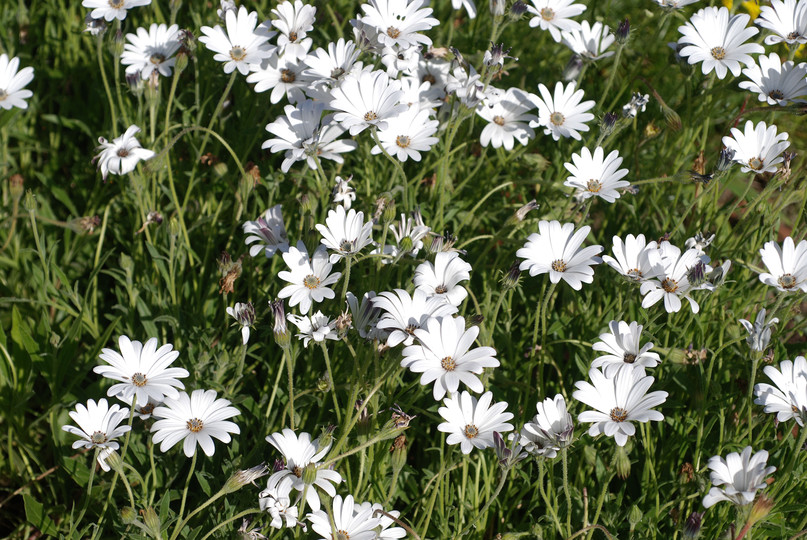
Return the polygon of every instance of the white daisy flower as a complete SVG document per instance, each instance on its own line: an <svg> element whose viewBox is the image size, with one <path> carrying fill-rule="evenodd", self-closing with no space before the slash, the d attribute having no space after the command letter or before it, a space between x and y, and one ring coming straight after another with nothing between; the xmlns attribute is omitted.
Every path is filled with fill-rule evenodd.
<svg viewBox="0 0 807 540"><path fill-rule="evenodd" d="M435 57L428 58L421 56L415 69L404 77L413 77L420 83L428 82L430 84L428 93L423 96L425 100L433 100L442 103L446 95L446 87L450 73L450 63L442 59Z"/></svg>
<svg viewBox="0 0 807 540"><path fill-rule="evenodd" d="M219 0L220 7L216 11L218 18L225 22L226 16L227 11L237 11L237 7L234 0Z"/></svg>
<svg viewBox="0 0 807 540"><path fill-rule="evenodd" d="M179 394L178 389L184 389L184 384L177 379L189 377L189 372L183 368L169 367L179 356L179 352L174 350L170 343L157 349L157 338L151 338L144 344L138 341L131 341L126 335L121 335L118 340L120 352L105 348L101 352L99 358L109 364L94 367L93 371L103 377L121 382L110 387L107 392L108 397L115 397L130 405L136 395L136 406L146 406L150 399L159 403L166 397L177 398Z"/></svg>
<svg viewBox="0 0 807 540"><path fill-rule="evenodd" d="M527 7L528 12L535 16L529 22L530 27L540 27L540 29L549 31L553 39L557 42L561 42L561 32L575 30L580 28L580 23L571 19L571 17L576 17L586 10L586 6L582 4L574 3L574 0L531 0L532 5Z"/></svg>
<svg viewBox="0 0 807 540"><path fill-rule="evenodd" d="M427 110L431 116L434 114L434 110L442 105L443 102L435 98L436 93L431 90L431 83L427 82L421 82L413 76L405 76L400 79L403 95L400 102L407 104L410 109L421 110Z"/></svg>
<svg viewBox="0 0 807 540"><path fill-rule="evenodd" d="M270 100L272 104L276 104L285 96L289 103L296 103L305 100L304 92L311 84L311 80L305 75L306 67L302 60L289 56L272 56L262 62L251 64L249 68L251 72L246 79L248 83L255 83L254 90L259 93L272 89Z"/></svg>
<svg viewBox="0 0 807 540"><path fill-rule="evenodd" d="M390 47L397 46L404 49L422 44L427 46L432 43L431 39L419 32L429 30L433 27L439 25L439 21L431 16L433 9L423 7L428 4L427 0L368 0L370 2L360 5L365 15L361 17L361 22L375 30L377 34L377 38L381 45Z"/></svg>
<svg viewBox="0 0 807 540"><path fill-rule="evenodd" d="M119 425L126 421L130 413L129 408L121 408L117 403L109 407L107 400L102 398L96 403L93 399L88 400L86 405L76 404L76 410L68 413L78 427L67 425L62 426L63 430L80 438L72 443L72 449L85 448L98 448L100 451L97 459L98 463L105 472L111 469L105 459L115 450L119 449L119 443L114 440L132 429L130 425Z"/></svg>
<svg viewBox="0 0 807 540"><path fill-rule="evenodd" d="M482 102L485 97L485 86L481 80L481 75L477 73L473 67L469 65L469 71L466 71L461 65L457 65L452 72L447 75L445 89L447 94L454 94L461 103L470 109L474 109Z"/></svg>
<svg viewBox="0 0 807 540"><path fill-rule="evenodd" d="M373 511L373 516L379 518L379 527L376 538L378 540L392 540L406 537L406 530L401 527L393 527L394 521L389 517L378 512L384 510L383 506L378 503L372 504L369 502L365 502L355 508L354 511L357 514L369 508ZM399 518L400 512L396 510L385 512L395 518Z"/></svg>
<svg viewBox="0 0 807 540"><path fill-rule="evenodd" d="M173 55L180 49L180 38L179 27L175 24L169 27L164 24L151 24L148 30L144 28L138 28L135 34L127 34L126 39L129 43L124 44L124 51L121 56L121 63L126 66L125 73L130 74L139 74L142 80L148 80L152 72L156 71L161 75L167 77L171 76L176 59Z"/></svg>
<svg viewBox="0 0 807 540"><path fill-rule="evenodd" d="M741 164L741 173L753 172L757 174L768 172L775 172L778 164L783 162L782 152L790 146L788 139L788 133L778 133L775 125L767 126L765 122L759 122L756 126L750 120L745 123L744 132L736 128L731 128L731 136L723 137L722 142L727 148L734 151L734 161Z"/></svg>
<svg viewBox="0 0 807 540"><path fill-rule="evenodd" d="M355 505L352 495L349 495L343 499L341 495L337 495L333 500L333 511L330 517L328 512L317 509L306 517L311 523L312 528L322 539L329 540L336 538L341 538L353 540L373 540L378 537L376 529L380 523L379 519L373 517L374 508Z"/></svg>
<svg viewBox="0 0 807 540"><path fill-rule="evenodd" d="M628 366L632 368L641 367L642 369L655 367L661 362L658 354L650 351L654 345L651 341L641 346L641 334L643 326L634 321L629 324L623 321L609 321L609 327L610 333L604 333L599 336L600 341L593 344L592 348L596 351L606 353L593 360L591 368L603 367L604 376L611 376L619 369Z"/></svg>
<svg viewBox="0 0 807 540"><path fill-rule="evenodd" d="M416 289L411 297L407 291L395 288L394 292L383 292L372 299L373 305L384 311L376 327L390 332L386 343L390 348L402 343L407 346L414 344L415 330L425 327L428 320L433 317L439 317L453 315L458 310L455 306L445 303L443 299L438 297L428 297L424 291Z"/></svg>
<svg viewBox="0 0 807 540"><path fill-rule="evenodd" d="M249 253L251 257L256 257L259 253L263 252L267 258L271 258L276 252L286 252L289 248L289 242L282 216L282 206L279 204L266 210L263 215L254 221L247 221L242 225L243 231L247 236L245 240L246 245L250 246Z"/></svg>
<svg viewBox="0 0 807 540"><path fill-rule="evenodd" d="M356 69L361 70L361 62L357 62L360 52L353 41L345 41L342 37L336 42L329 43L327 51L319 47L313 54L305 56L303 60L309 69L303 73L312 80L326 83L332 86L338 85L346 75Z"/></svg>
<svg viewBox="0 0 807 540"><path fill-rule="evenodd" d="M702 268L704 275L710 272L712 268L705 265L710 259L695 249L690 249L682 253L680 249L664 241L659 248L660 252L660 260L655 269L655 276L641 283L640 293L644 295L642 307L646 309L663 299L665 308L668 313L677 312L681 309L681 298L688 300L693 313L699 313L699 306L695 300L691 298L690 293L694 290L706 288L703 284L695 284L690 281L690 272L698 265Z"/></svg>
<svg viewBox="0 0 807 540"><path fill-rule="evenodd" d="M135 136L140 130L139 126L131 125L122 135L109 142L104 137L99 137L99 146L96 150L101 152L92 161L98 161L98 167L102 173L102 177L105 181L108 174L123 175L132 172L141 160L148 160L155 156L154 151L143 148Z"/></svg>
<svg viewBox="0 0 807 540"><path fill-rule="evenodd" d="M430 120L430 110L421 110L415 105L395 117L388 120L385 127L378 130L378 138L381 144L388 153L404 163L409 158L419 162L421 158L421 152L426 152L440 140L434 136L440 123L436 120ZM376 155L382 153L381 148L376 144L371 150L371 154Z"/></svg>
<svg viewBox="0 0 807 540"><path fill-rule="evenodd" d="M408 106L399 102L403 95L399 81L390 79L386 73L380 70L372 71L365 70L357 74L352 73L345 77L341 85L333 90L330 107L338 112L334 116L335 120L343 125L354 136L366 128L372 125L383 129L387 127L387 120L394 117L407 110Z"/></svg>
<svg viewBox="0 0 807 540"><path fill-rule="evenodd" d="M494 148L504 147L507 151L513 149L515 140L524 145L535 136L534 130L528 125L539 120L537 116L528 113L535 106L525 92L517 88L511 88L506 91L504 98L494 105L490 107L480 104L476 109L477 115L489 122L484 128L480 136L480 142L484 148L490 144Z"/></svg>
<svg viewBox="0 0 807 540"><path fill-rule="evenodd" d="M692 237L688 238L685 242L685 247L688 249L695 249L702 255L706 253L706 249L713 241L715 237L715 233L710 235L699 232Z"/></svg>
<svg viewBox="0 0 807 540"><path fill-rule="evenodd" d="M739 87L758 94L758 100L773 105L785 106L791 103L805 103L807 100L801 98L807 96L807 63L800 63L796 65L791 61L781 62L780 58L775 52L767 56L761 55L757 58L759 65L754 64L743 70L743 74L750 80L741 82ZM807 7L807 1L803 4Z"/></svg>
<svg viewBox="0 0 807 540"><path fill-rule="evenodd" d="M614 51L606 51L615 42L615 37L608 26L599 22L589 25L588 21L583 21L578 29L574 29L561 34L561 42L582 58L591 61L599 60L614 55Z"/></svg>
<svg viewBox="0 0 807 540"><path fill-rule="evenodd" d="M236 320L236 323L241 325L242 342L244 346L247 344L250 336L250 327L254 324L255 318L255 310L250 301L246 303L236 303L234 307L227 307L225 311Z"/></svg>
<svg viewBox="0 0 807 540"><path fill-rule="evenodd" d="M397 47L384 47L381 52L381 63L387 68L386 71L391 78L396 78L400 72L410 72L415 69L421 56L419 47L410 47L405 49L401 49Z"/></svg>
<svg viewBox="0 0 807 540"><path fill-rule="evenodd" d="M304 59L313 41L306 33L312 30L316 15L316 7L308 4L303 4L301 0L294 0L294 4L288 0L276 6L271 12L278 18L270 23L281 32L277 39L278 54L289 58Z"/></svg>
<svg viewBox="0 0 807 540"><path fill-rule="evenodd" d="M764 352L767 348L770 342L771 336L771 329L773 325L778 323L779 319L775 317L766 322L766 309L762 308L758 313L755 322L752 324L749 320L743 319L739 319L739 321L750 335L745 339L751 351Z"/></svg>
<svg viewBox="0 0 807 540"><path fill-rule="evenodd" d="M803 0L771 0L770 6L766 5L761 6L759 16L755 19L756 24L774 33L766 37L764 41L766 45L772 45L785 41L789 46L807 43L807 3Z"/></svg>
<svg viewBox="0 0 807 540"><path fill-rule="evenodd" d="M683 7L697 2L700 0L654 0L658 5L666 9L675 10L683 8Z"/></svg>
<svg viewBox="0 0 807 540"><path fill-rule="evenodd" d="M801 355L792 360L784 360L779 365L779 369L773 366L766 366L763 371L774 384L775 386L763 383L754 386L754 392L757 397L754 403L763 406L766 413L777 413L777 422L786 422L794 418L799 426L803 428L807 422L807 360Z"/></svg>
<svg viewBox="0 0 807 540"><path fill-rule="evenodd" d="M494 446L494 432L503 433L513 430L513 425L508 422L513 418L513 413L506 412L507 402L492 403L493 394L489 391L484 393L478 400L466 391L462 392L444 400L443 405L438 411L445 421L438 425L438 430L449 434L445 442L450 445L460 444L463 454L469 454L473 448L485 449Z"/></svg>
<svg viewBox="0 0 807 540"><path fill-rule="evenodd" d="M624 241L619 236L614 236L612 250L614 257L606 255L602 257L603 261L630 281L639 283L647 280L655 276L655 269L660 263L660 253L658 249L658 244L654 241L647 243L644 234L635 236L629 233Z"/></svg>
<svg viewBox="0 0 807 540"><path fill-rule="evenodd" d="M266 437L266 441L276 448L283 456L286 466L281 470L271 475L267 482L267 490L276 490L287 493L293 489L301 494L305 492L306 504L314 511L319 510L321 506L318 488L331 497L336 496L336 491L332 483L338 484L342 482L342 476L337 472L329 469L318 467L319 462L326 456L331 445L320 447L319 438L312 441L310 434L303 432L298 435L288 428L284 428L281 432L274 433ZM311 484L306 484L304 480L310 480Z"/></svg>
<svg viewBox="0 0 807 540"><path fill-rule="evenodd" d="M557 220L550 222L543 220L539 222L539 233L533 233L529 236L525 245L517 251L516 256L525 259L519 266L520 270L528 270L531 276L548 273L551 283L557 283L562 279L576 290L580 290L583 283L592 283L594 271L592 265L600 263L601 259L597 256L602 250L602 246L597 245L580 248L590 230L589 226L582 227L576 231L573 223L560 224Z"/></svg>
<svg viewBox="0 0 807 540"><path fill-rule="evenodd" d="M440 401L447 393L454 396L461 382L473 392L483 392L484 388L478 376L486 368L498 367L500 363L495 357L496 351L491 347L481 347L471 348L479 333L478 326L471 326L466 331L466 322L464 318L446 316L439 319L433 318L426 321L426 327L414 331L419 344L408 346L403 351L401 366L415 373L423 373L420 380L421 386L434 383L433 392L434 399Z"/></svg>
<svg viewBox="0 0 807 540"><path fill-rule="evenodd" d="M281 491L276 487L272 489L265 489L259 493L258 500L261 511L267 512L271 518L270 527L278 529L285 527L292 528L298 525L299 508L290 501L289 492Z"/></svg>
<svg viewBox="0 0 807 540"><path fill-rule="evenodd" d="M335 178L335 186L333 190L333 203L340 203L346 209L350 209L353 201L356 201L356 196L355 189L348 184L352 179L352 175L345 179L337 175Z"/></svg>
<svg viewBox="0 0 807 540"><path fill-rule="evenodd" d="M607 377L599 369L591 369L588 374L592 382L580 381L575 383L576 390L573 394L573 398L597 410L585 411L578 416L578 421L593 423L588 432L591 437L604 433L608 436L613 436L617 445L622 446L626 444L628 437L635 435L635 427L631 422L663 421L664 415L652 408L665 402L668 395L664 390L647 393L655 378L645 375L644 371L636 369L620 369L615 371L611 377Z"/></svg>
<svg viewBox="0 0 807 540"><path fill-rule="evenodd" d="M249 12L242 4L237 12L228 10L225 15L226 27L226 32L219 26L212 27L204 26L200 28L203 35L198 39L209 49L215 53L214 60L224 63L224 72L228 74L233 72L237 68L242 75L248 75L250 64L260 64L263 60L271 57L276 52L276 47L267 42L276 34L267 30L265 25L258 26L257 12Z"/></svg>
<svg viewBox="0 0 807 540"><path fill-rule="evenodd" d="M86 8L91 8L90 16L95 19L103 19L107 21L112 21L116 19L121 20L125 19L129 9L136 7L151 5L151 0L82 0L82 6Z"/></svg>
<svg viewBox="0 0 807 540"><path fill-rule="evenodd" d="M334 328L336 323L320 311L316 311L310 316L300 316L292 314L287 314L287 320L297 326L299 333L295 335L304 342L304 348L306 348L311 340L315 342L323 342L325 339L338 340L338 335Z"/></svg>
<svg viewBox="0 0 807 540"><path fill-rule="evenodd" d="M364 222L364 212L357 212L353 209L347 210L340 205L329 211L324 225L318 224L314 226L322 236L321 244L331 250L336 251L330 255L329 261L333 265L342 258L353 256L368 245L372 244L372 233L373 221Z"/></svg>
<svg viewBox="0 0 807 540"><path fill-rule="evenodd" d="M780 292L791 292L797 290L807 293L807 241L802 240L796 246L792 238L788 236L784 240L782 247L772 241L766 242L761 250L760 254L768 272L764 272L759 275L759 280L768 285L776 287Z"/></svg>
<svg viewBox="0 0 807 540"><path fill-rule="evenodd" d="M330 160L340 163L345 162L341 154L355 150L358 146L356 142L351 140L337 140L346 131L342 126L334 122L332 114L321 117L325 107L325 103L306 100L293 105L286 105L284 109L285 115L279 117L273 122L265 126L266 131L276 136L262 143L262 148L268 149L273 153L284 151L284 159L281 165L281 171L286 173L296 161L305 161L311 170L317 170L317 158Z"/></svg>
<svg viewBox="0 0 807 540"><path fill-rule="evenodd" d="M468 294L464 287L458 283L470 280L471 265L460 258L459 253L455 252L440 252L435 255L435 262L425 261L416 268L413 280L416 288L425 291L427 295L442 298L445 302L458 307Z"/></svg>
<svg viewBox="0 0 807 540"><path fill-rule="evenodd" d="M535 105L539 110L539 120L530 122L530 127L544 127L544 134L551 135L556 142L562 137L566 138L571 137L577 140L581 140L580 132L587 132L590 128L585 124L594 118L593 114L586 112L595 106L595 101L591 100L581 102L584 96L583 90L576 90L575 83L571 82L564 88L563 83L559 82L555 85L554 97L543 84L539 84L540 97L530 94L534 101Z"/></svg>
<svg viewBox="0 0 807 540"><path fill-rule="evenodd" d="M370 340L375 339L386 339L386 333L380 330L376 327L381 314L381 309L374 305L372 300L376 295L375 291L370 291L364 294L359 304L358 298L353 293L348 291L346 296L346 300L353 319L353 326L362 338Z"/></svg>
<svg viewBox="0 0 807 540"><path fill-rule="evenodd" d="M708 7L702 9L693 15L688 23L677 28L682 35L678 42L679 47L683 46L678 54L686 58L690 65L702 62L701 70L705 76L714 70L720 80L725 78L728 70L736 77L740 75L742 65L751 66L754 62L750 55L765 53L764 48L760 44L746 42L760 31L756 28L747 26L751 16L747 14L731 15L727 8Z"/></svg>
<svg viewBox="0 0 807 540"><path fill-rule="evenodd" d="M475 5L474 0L452 0L452 6L455 11L461 8L464 8L468 14L468 18L472 19L476 18L477 10Z"/></svg>
<svg viewBox="0 0 807 540"><path fill-rule="evenodd" d="M27 109L28 104L25 100L29 98L33 95L32 91L23 88L34 79L34 67L26 67L19 71L19 58L15 57L10 60L7 54L0 54L0 109L9 110L14 107L22 109Z"/></svg>
<svg viewBox="0 0 807 540"><path fill-rule="evenodd" d="M574 428L572 417L568 412L565 400L561 394L557 394L554 398L547 398L542 402L536 403L537 413L530 422L525 423L519 435L519 443L529 453L538 456L542 456L549 459L555 458L559 450L570 445L572 441Z"/></svg>
<svg viewBox="0 0 807 540"><path fill-rule="evenodd" d="M231 406L231 402L222 398L217 398L217 393L213 390L194 390L190 396L182 391L176 399L166 398L163 406L156 407L153 416L160 419L152 425L153 443L161 443L160 450L165 453L177 443L183 439L183 449L186 456L191 457L195 454L197 443L208 457L213 456L215 451L213 437L226 444L231 441L230 433L240 434L239 426L227 419L241 414L236 408Z"/></svg>
<svg viewBox="0 0 807 540"><path fill-rule="evenodd" d="M769 452L762 450L753 455L751 445L743 448L742 455L734 452L727 455L725 459L719 456L714 456L709 459L708 465L711 470L710 477L711 483L715 486L724 486L724 488L712 487L703 500L704 507L708 508L721 501L729 501L739 506L747 505L753 502L757 491L767 487L766 477L776 470L774 466L766 467Z"/></svg>
<svg viewBox="0 0 807 540"><path fill-rule="evenodd" d="M289 298L289 306L300 305L301 314L307 314L311 308L313 302L321 302L326 298L331 299L335 297L335 293L328 287L337 282L341 276L339 272L331 273L332 264L328 262L327 249L323 246L318 247L310 259L305 245L299 240L296 247L290 247L288 251L283 254L283 258L291 271L280 271L277 277L291 284L282 289L278 294L278 298Z"/></svg>
<svg viewBox="0 0 807 540"><path fill-rule="evenodd" d="M619 189L629 188L630 182L621 179L629 173L628 169L618 169L623 160L616 149L611 152L605 158L603 149L597 146L593 154L586 147L582 148L581 153L572 155L572 163L564 163L565 168L573 175L564 182L565 186L576 188L578 196L587 199L596 196L611 204L620 197Z"/></svg>

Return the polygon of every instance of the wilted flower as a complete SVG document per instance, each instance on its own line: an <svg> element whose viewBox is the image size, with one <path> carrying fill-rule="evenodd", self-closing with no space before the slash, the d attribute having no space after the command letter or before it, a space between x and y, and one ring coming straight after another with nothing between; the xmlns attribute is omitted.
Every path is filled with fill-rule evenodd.
<svg viewBox="0 0 807 540"><path fill-rule="evenodd" d="M242 326L241 332L242 334L243 344L246 345L250 336L250 327L254 324L255 318L255 311L251 302L245 303L236 303L234 307L227 307L225 312L236 319L237 323Z"/></svg>

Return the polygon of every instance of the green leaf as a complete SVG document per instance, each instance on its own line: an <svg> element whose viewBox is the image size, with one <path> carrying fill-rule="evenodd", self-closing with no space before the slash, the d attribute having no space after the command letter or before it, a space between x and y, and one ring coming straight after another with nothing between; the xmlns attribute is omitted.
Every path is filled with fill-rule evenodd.
<svg viewBox="0 0 807 540"><path fill-rule="evenodd" d="M54 537L58 536L58 528L51 518L44 514L43 505L37 501L29 494L23 495L26 518L27 522L45 535Z"/></svg>

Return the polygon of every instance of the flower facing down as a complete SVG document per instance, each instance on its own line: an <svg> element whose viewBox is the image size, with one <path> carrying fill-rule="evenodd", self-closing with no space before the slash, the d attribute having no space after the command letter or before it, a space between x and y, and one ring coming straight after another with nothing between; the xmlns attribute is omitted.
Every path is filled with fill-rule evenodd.
<svg viewBox="0 0 807 540"><path fill-rule="evenodd" d="M704 507L708 508L721 501L729 501L737 505L746 505L752 503L757 491L767 486L766 477L776 470L774 466L766 467L769 452L762 450L753 455L751 445L743 448L742 455L734 452L727 455L725 459L719 456L714 456L709 459L708 466L711 470L710 477L713 486L724 486L723 489L712 487L703 500Z"/></svg>
<svg viewBox="0 0 807 540"><path fill-rule="evenodd" d="M267 258L271 258L278 250L282 253L289 250L289 242L282 215L282 206L278 204L268 209L256 221L247 221L242 225L243 231L247 236L245 243L249 246L249 253L252 258L263 252Z"/></svg>
<svg viewBox="0 0 807 540"><path fill-rule="evenodd" d="M283 254L283 259L289 267L290 271L280 271L277 277L291 284L282 289L278 294L279 298L290 298L289 302L290 306L300 305L300 310L302 314L308 313L314 301L320 303L326 298L331 299L335 297L335 293L328 287L338 281L342 273L331 273L332 264L328 262L327 250L323 245L316 249L312 258L309 258L306 248L302 241L298 241L297 247L290 247L288 251Z"/></svg>
<svg viewBox="0 0 807 540"><path fill-rule="evenodd" d="M792 238L788 236L784 240L782 247L772 241L767 242L759 252L768 272L764 272L759 275L759 280L768 285L776 287L780 292L793 292L797 290L807 293L807 241L802 240L796 246Z"/></svg>
<svg viewBox="0 0 807 540"><path fill-rule="evenodd" d="M778 133L775 125L767 126L765 122L760 122L755 126L751 120L746 122L743 132L736 128L731 128L731 136L725 136L722 141L726 148L734 151L734 161L741 165L741 171L745 173L752 172L758 174L777 171L776 165L783 162L785 158L781 155L790 145L788 138L788 133Z"/></svg>
<svg viewBox="0 0 807 540"><path fill-rule="evenodd" d="M754 392L757 397L754 403L763 406L766 413L776 413L778 422L784 422L794 418L802 429L807 421L807 360L802 356L797 356L794 361L786 360L782 361L777 369L773 366L765 366L764 372L775 386L763 383L755 385Z"/></svg>
<svg viewBox="0 0 807 540"><path fill-rule="evenodd" d="M328 540L338 539L363 540L375 540L378 536L376 530L380 523L378 518L373 517L374 508L355 504L351 494L343 499L341 495L337 495L333 500L333 525L327 512L317 509L307 516L311 524L312 529L323 539Z"/></svg>
<svg viewBox="0 0 807 540"><path fill-rule="evenodd" d="M276 486L272 489L265 489L259 493L259 506L261 510L269 513L271 518L270 527L279 529L285 527L295 527L298 523L298 507L290 501L289 492L284 492L280 490Z"/></svg>
<svg viewBox="0 0 807 540"><path fill-rule="evenodd" d="M237 324L241 324L242 342L245 346L247 344L250 336L250 327L254 324L255 318L255 309L251 302L245 303L236 303L234 307L226 307L226 313L234 318Z"/></svg>
<svg viewBox="0 0 807 540"><path fill-rule="evenodd" d="M547 398L542 402L536 403L537 413L530 422L526 423L519 434L519 444L523 446L526 451L534 455L546 457L550 459L556 457L557 451L570 445L572 440L574 427L571 415L568 412L565 400L561 394L557 394L554 398Z"/></svg>
<svg viewBox="0 0 807 540"><path fill-rule="evenodd" d="M596 255L602 251L602 246L597 245L580 248L590 230L590 226L585 226L574 232L574 223L561 224L557 221L548 222L543 220L539 222L539 233L531 234L523 248L517 251L516 256L525 259L519 266L520 270L528 269L531 276L548 273L552 283L557 283L563 278L574 290L580 290L583 283L592 283L594 271L592 266L602 261Z"/></svg>
<svg viewBox="0 0 807 540"><path fill-rule="evenodd" d="M339 336L335 330L335 322L331 321L329 317L321 313L321 311L316 311L310 316L300 316L293 314L288 314L287 319L297 327L299 332L296 336L304 342L305 349L311 340L315 342L322 342L326 339L337 340Z"/></svg>
<svg viewBox="0 0 807 540"><path fill-rule="evenodd" d="M482 449L494 446L494 432L504 433L513 430L513 425L507 422L513 418L513 413L506 412L507 402L492 403L493 394L489 391L483 394L478 400L467 392L464 391L444 400L444 406L439 408L439 413L446 421L438 425L438 430L449 434L446 440L447 444L451 445L460 443L463 454L469 454L474 447Z"/></svg>
<svg viewBox="0 0 807 540"><path fill-rule="evenodd" d="M609 326L610 333L604 333L599 336L600 341L595 343L592 347L595 351L606 353L594 360L591 365L592 368L604 367L603 371L606 376L612 375L615 371L623 367L629 366L629 368L639 367L643 369L656 367L660 361L659 355L650 351L653 347L652 341L642 346L640 340L643 326L634 321L629 324L623 321L610 321Z"/></svg>
<svg viewBox="0 0 807 540"><path fill-rule="evenodd" d="M134 170L138 162L151 159L155 155L154 151L142 148L140 142L134 137L141 129L137 126L131 124L124 134L116 138L111 142L100 136L98 140L100 146L96 149L102 151L93 159L98 161L98 167L101 171L105 181L109 173L120 175L128 174Z"/></svg>
<svg viewBox="0 0 807 540"><path fill-rule="evenodd" d="M182 391L177 399L165 398L164 405L154 408L153 416L160 419L151 427L154 443L161 443L160 450L166 452L180 441L184 440L183 449L187 458L195 455L197 442L207 456L213 456L215 451L213 437L226 444L231 441L230 433L240 434L239 426L227 420L241 413L231 405L230 401L222 398L217 399L217 393L213 390L194 390L190 396Z"/></svg>
<svg viewBox="0 0 807 540"><path fill-rule="evenodd" d="M177 398L179 394L178 389L184 389L184 384L177 379L189 377L189 372L183 368L169 367L179 355L169 343L157 349L158 340L152 337L144 344L138 341L131 341L126 335L121 335L118 341L120 353L111 349L103 348L99 357L109 365L96 366L93 371L107 378L121 382L110 387L107 393L110 397L115 396L129 404L136 398L135 406L144 407L151 401L159 403L166 397Z"/></svg>
<svg viewBox="0 0 807 540"><path fill-rule="evenodd" d="M592 423L588 433L592 437L603 433L614 438L617 445L622 446L626 444L628 437L635 435L635 427L631 422L663 421L664 415L652 408L665 402L669 393L662 391L647 392L654 381L653 377L645 376L643 370L633 369L619 369L609 378L597 369L591 369L588 374L592 382L580 381L574 383L577 389L572 395L576 399L596 410L585 411L578 416L578 421Z"/></svg>
<svg viewBox="0 0 807 540"><path fill-rule="evenodd" d="M14 107L26 109L28 105L25 100L33 95L31 91L23 88L32 81L34 77L34 68L30 67L26 67L18 71L19 65L19 58L14 58L10 59L6 53L0 56L0 109L9 110Z"/></svg>
<svg viewBox="0 0 807 540"><path fill-rule="evenodd" d="M775 317L766 322L766 311L763 307L758 313L754 325L745 319L739 319L739 321L748 332L749 334L746 341L750 349L754 351L763 352L768 346L771 336L771 327L780 321Z"/></svg>
<svg viewBox="0 0 807 540"><path fill-rule="evenodd" d="M100 450L98 457L98 463L104 471L109 471L111 467L106 463L106 459L112 451L119 449L119 443L114 440L129 431L132 426L120 424L126 420L130 413L129 408L121 408L117 403L109 407L106 399L100 399L97 403L90 398L86 405L76 404L76 410L68 413L78 427L70 425L61 426L63 430L80 438L72 443L72 448L96 448Z"/></svg>

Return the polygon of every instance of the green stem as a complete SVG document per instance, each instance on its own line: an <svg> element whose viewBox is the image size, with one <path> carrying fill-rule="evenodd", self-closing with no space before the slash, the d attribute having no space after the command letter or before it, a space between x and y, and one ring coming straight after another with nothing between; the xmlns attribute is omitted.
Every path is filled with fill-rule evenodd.
<svg viewBox="0 0 807 540"><path fill-rule="evenodd" d="M396 170L396 171L400 178L404 189L404 199L408 205L409 204L408 195L408 183L406 175L402 165L399 160L392 157L381 143L377 133L377 127L372 125L371 131L372 137L376 144L388 160L392 163Z"/></svg>
<svg viewBox="0 0 807 540"><path fill-rule="evenodd" d="M204 155L204 151L209 138L209 134L212 130L212 126L218 118L220 112L223 105L233 86L235 79L239 72L238 70L234 70L215 108L207 127L207 131L203 139L198 156L200 158Z"/></svg>
<svg viewBox="0 0 807 540"><path fill-rule="evenodd" d="M187 519L183 519L189 485L194 472L198 454L198 448L194 453L184 487L181 502L180 510L177 516L177 524L171 537L171 540L175 539L179 534L187 521ZM188 516L188 519L203 507L209 504L213 500L218 497L221 492L219 492L205 504L198 508Z"/></svg>
<svg viewBox="0 0 807 540"><path fill-rule="evenodd" d="M323 341L321 345L325 359L326 367L330 383L330 389L334 405L334 409L337 417L337 423L341 425L341 415L336 394L335 381L331 367L330 359L326 343Z"/></svg>
<svg viewBox="0 0 807 540"><path fill-rule="evenodd" d="M538 478L539 491L546 507L549 512L558 531L563 535L563 528L555 510L549 499L544 486L544 469L546 464L546 460L542 458L539 463L539 480Z"/></svg>
<svg viewBox="0 0 807 540"><path fill-rule="evenodd" d="M455 535L454 539L467 537L471 530L482 517L484 516L491 505L497 498L502 490L509 474L510 468L508 467L502 471L500 480L494 492L486 502L482 509L478 512L475 518L459 535Z"/></svg>
<svg viewBox="0 0 807 540"><path fill-rule="evenodd" d="M286 357L286 362L288 381L289 401L290 423L290 427L293 432L295 429L294 395L293 380L293 361L290 349L289 347L284 347L284 354Z"/></svg>
<svg viewBox="0 0 807 540"><path fill-rule="evenodd" d="M96 49L99 68L102 80L105 90L107 96L107 100L109 105L112 122L112 126L111 130L114 134L118 128L117 117L115 110L114 100L111 91L103 63L103 55L102 48L103 42L103 34L98 34L96 44L97 45Z"/></svg>
<svg viewBox="0 0 807 540"><path fill-rule="evenodd" d="M187 523L196 515L214 502L228 493L224 488L222 488L204 503L196 508L183 519L181 519L182 511L180 513L178 520L178 524L169 540L176 539ZM193 471L193 467L195 463L195 458L191 468L191 472ZM187 482L186 484L185 494L187 491ZM198 452L194 454L194 459L198 453ZM184 502L184 493L183 495L183 504Z"/></svg>
<svg viewBox="0 0 807 540"><path fill-rule="evenodd" d="M385 432L378 435L343 453L338 455L319 466L320 469L327 468L329 467L338 461L359 452L376 443L387 438Z"/></svg>
<svg viewBox="0 0 807 540"><path fill-rule="evenodd" d="M601 98L599 101L603 104L607 103L606 99L615 80L619 65L623 48L625 47L618 43L615 54L613 66Z"/></svg>
<svg viewBox="0 0 807 540"><path fill-rule="evenodd" d="M567 535L571 536L571 518L572 510L571 495L569 490L568 473L568 447L564 447L561 451L562 455L563 488L566 501L567 510L566 521Z"/></svg>
<svg viewBox="0 0 807 540"><path fill-rule="evenodd" d="M747 398L748 408L748 444L753 446L753 436L752 438L753 420L754 404L753 400L755 379L756 379L756 374L759 362L762 356L762 352L758 351L752 351L753 356L752 361L752 365L749 384L748 385L748 394Z"/></svg>
<svg viewBox="0 0 807 540"><path fill-rule="evenodd" d="M257 514L263 512L258 508L251 509L245 510L222 522L217 525L206 534L201 540L205 540L211 537L214 533L230 523L251 514Z"/></svg>
<svg viewBox="0 0 807 540"><path fill-rule="evenodd" d="M343 301L345 301L349 283L351 270L352 260L352 255L348 255L345 257L346 261L346 268L344 276L342 292L341 297ZM382 250L383 252L383 245Z"/></svg>
<svg viewBox="0 0 807 540"><path fill-rule="evenodd" d="M100 451L100 447L96 447L93 458L89 477L87 491L81 511L75 521L74 521L70 531L69 537L73 538L76 528L83 518L85 514L91 498L93 484L96 466L97 466L97 459Z"/></svg>
<svg viewBox="0 0 807 540"><path fill-rule="evenodd" d="M788 478L794 467L797 461L798 457L804 446L807 439L807 426L805 426L800 428L800 434L795 447L794 446L794 451L788 464L784 470L784 474L780 478Z"/></svg>

